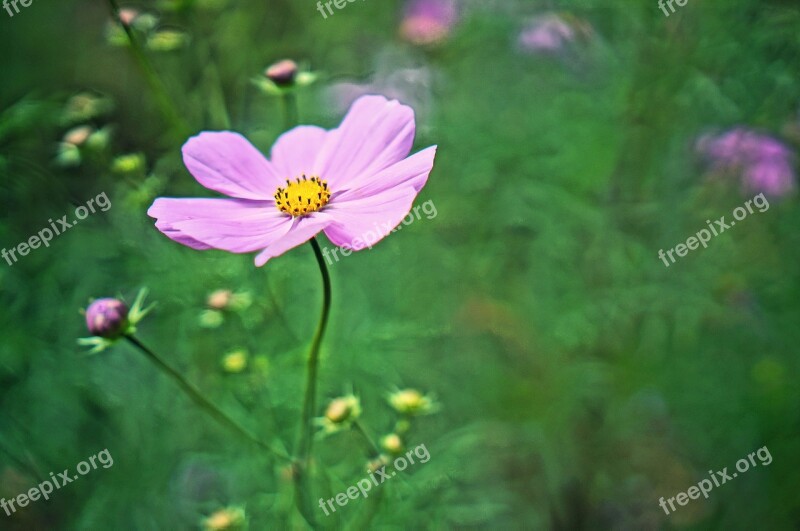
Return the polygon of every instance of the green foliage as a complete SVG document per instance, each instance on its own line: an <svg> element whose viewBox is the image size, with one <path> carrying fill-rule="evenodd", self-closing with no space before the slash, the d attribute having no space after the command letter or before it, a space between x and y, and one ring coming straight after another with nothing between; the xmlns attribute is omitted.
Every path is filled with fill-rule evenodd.
<svg viewBox="0 0 800 531"><path fill-rule="evenodd" d="M593 29L559 54L528 54L519 49L516 37L527 17L540 13L539 4L494 0L505 9L483 9L471 1L447 41L416 49L397 38L401 1L366 0L323 20L311 1L144 1L147 28L137 27L146 54L190 133L219 129L239 130L265 153L284 128L280 102L255 82L268 64L288 56L318 77L297 93L301 121L332 128L340 119L326 90L336 81L368 82L380 51L388 48L431 72L430 99L414 149L438 143L437 166L417 202L433 201L438 213L332 265L333 309L322 353L317 417L331 399L353 392L360 400L363 429L375 440L397 429L398 416L385 399L394 389L413 388L435 395L435 412L415 418L403 439L408 449L424 443L432 455L327 518L316 508L318 519L332 528L425 529L794 529L798 524L798 377L800 218L796 195L779 200L666 269L657 256L743 203L736 181L712 182L692 146L701 133L742 124L762 130L798 148L800 12L793 2L741 0L713 4L694 0L666 19L653 1L557 1L558 13ZM210 196L182 167L179 135L165 117L103 2L36 2L12 18L0 12L3 81L0 89L0 243L10 249L103 191L113 203L11 266L0 259L0 494L9 499L107 447L115 465L95 471L0 521L2 529L199 529L203 520L224 507L244 508L249 529L304 529L294 506L290 467L232 436L206 416L134 348L123 341L92 357L75 340L87 335L80 310L93 298L122 295L130 303L143 286L158 305L137 327L138 336L247 430L286 449L296 445L305 376L305 356L322 305L319 276L310 247L302 246L256 269L251 256L189 250L160 235L145 212L156 196ZM314 495L328 499L364 478L372 450L356 429L344 429L316 439ZM766 444L775 464L756 468L667 517L657 499L672 496ZM102 141L64 148L66 132L83 124L103 134ZM215 290L230 290L247 300L223 309L209 309L206 298ZM76 94L92 95L95 106L69 104Z"/></svg>

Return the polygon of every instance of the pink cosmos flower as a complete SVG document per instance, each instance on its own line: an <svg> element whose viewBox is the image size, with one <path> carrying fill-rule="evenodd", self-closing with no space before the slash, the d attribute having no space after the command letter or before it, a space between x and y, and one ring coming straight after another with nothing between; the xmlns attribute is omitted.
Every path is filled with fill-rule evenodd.
<svg viewBox="0 0 800 531"><path fill-rule="evenodd" d="M744 193L762 192L775 197L785 195L795 188L795 176L792 166L792 151L783 144L773 138L742 127L738 127L720 135L705 135L698 140L696 147L699 153L707 157L712 164L712 169L720 173L738 172L741 176Z"/></svg>
<svg viewBox="0 0 800 531"><path fill-rule="evenodd" d="M396 227L409 212L415 198L426 182L434 162L436 145L409 156L416 130L413 110L394 100L390 101L381 96L364 96L354 103L338 128L329 131L313 126L299 126L281 135L272 147L269 160L242 136L232 132L204 132L188 140L182 150L185 165L199 183L231 198L157 198L147 213L156 220L156 227L173 240L198 250L218 249L236 253L258 252L254 262L258 266L309 240L322 231L335 245L358 250L371 246L389 233L387 229L376 235L374 226Z"/></svg>

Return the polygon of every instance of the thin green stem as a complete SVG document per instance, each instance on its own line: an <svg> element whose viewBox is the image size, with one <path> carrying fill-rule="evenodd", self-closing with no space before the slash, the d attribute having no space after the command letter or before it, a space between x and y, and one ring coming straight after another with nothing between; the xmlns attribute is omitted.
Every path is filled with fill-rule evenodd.
<svg viewBox="0 0 800 531"><path fill-rule="evenodd" d="M149 61L140 44L137 37L128 24L123 23L120 18L120 10L117 0L108 0L114 21L120 24L125 32L130 44L130 48L134 58L153 94L157 105L165 120L169 123L177 137L181 138L187 135L190 129L179 113L175 104L168 94L162 81Z"/></svg>
<svg viewBox="0 0 800 531"><path fill-rule="evenodd" d="M373 457L379 457L381 453L381 450L368 433L360 421L357 420L353 422L353 426L357 432L359 432L366 442L370 448L373 453Z"/></svg>
<svg viewBox="0 0 800 531"><path fill-rule="evenodd" d="M170 366L155 353L132 335L126 335L125 339L135 346L164 373L172 379L191 400L205 412L227 428L243 438L276 456L287 461L292 459L283 452L261 441L235 421L215 405L203 396L201 392L193 385L184 379L182 375Z"/></svg>
<svg viewBox="0 0 800 531"><path fill-rule="evenodd" d="M323 304L320 320L313 338L308 355L306 385L301 418L300 431L296 454L295 483L298 508L310 525L315 526L312 508L310 487L308 474L313 442L313 416L316 409L316 394L320 347L326 330L331 303L331 286L330 277L324 257L316 238L312 238L310 241L321 272L323 287Z"/></svg>
<svg viewBox="0 0 800 531"><path fill-rule="evenodd" d="M282 94L281 99L283 104L285 129L288 130L296 126L299 120L298 113L297 102L295 94L291 91L287 91Z"/></svg>
<svg viewBox="0 0 800 531"><path fill-rule="evenodd" d="M316 406L316 384L319 361L319 350L327 325L331 301L331 284L328 269L317 239L313 237L310 241L321 272L323 285L323 305L320 320L309 350L307 369L306 389L304 399L302 415L302 428L300 440L298 447L298 455L304 462L308 462L313 440L313 430L312 419Z"/></svg>

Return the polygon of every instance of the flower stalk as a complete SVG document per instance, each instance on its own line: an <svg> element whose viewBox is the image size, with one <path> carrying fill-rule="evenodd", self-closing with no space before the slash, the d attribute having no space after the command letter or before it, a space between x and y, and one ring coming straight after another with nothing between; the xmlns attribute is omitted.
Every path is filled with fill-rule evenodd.
<svg viewBox="0 0 800 531"><path fill-rule="evenodd" d="M284 118L285 128L287 131L297 125L298 121L299 121L298 110L296 95L291 91L285 91L281 96Z"/></svg>
<svg viewBox="0 0 800 531"><path fill-rule="evenodd" d="M306 383L296 456L295 483L298 508L313 527L313 516L310 499L311 494L308 479L314 431L313 418L316 407L316 394L320 347L326 330L331 303L331 285L329 272L319 244L315 237L310 241L321 272L323 287L323 305L320 319L309 350L307 365Z"/></svg>
<svg viewBox="0 0 800 531"><path fill-rule="evenodd" d="M375 458L381 456L381 450L378 445L374 442L373 438L368 434L362 423L357 419L353 424L354 429L360 434L365 441L369 448L372 454L371 457Z"/></svg>
<svg viewBox="0 0 800 531"><path fill-rule="evenodd" d="M124 338L139 350L165 374L171 378L192 401L206 413L231 431L272 454L285 460L290 460L290 457L283 452L261 441L240 425L206 398L202 394L196 387L184 379L182 375L169 365L153 351L147 347L132 334L126 334Z"/></svg>
<svg viewBox="0 0 800 531"><path fill-rule="evenodd" d="M186 136L190 130L178 111L173 100L169 96L163 83L149 61L131 27L120 19L120 10L117 0L108 0L113 19L122 26L130 44L130 48L135 60L154 96L157 105L164 118L172 128L176 138L181 138Z"/></svg>

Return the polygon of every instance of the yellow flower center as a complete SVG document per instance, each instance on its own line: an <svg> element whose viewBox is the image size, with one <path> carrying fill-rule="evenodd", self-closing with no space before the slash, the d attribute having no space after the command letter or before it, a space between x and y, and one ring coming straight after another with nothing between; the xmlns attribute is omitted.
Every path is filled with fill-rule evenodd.
<svg viewBox="0 0 800 531"><path fill-rule="evenodd" d="M298 178L293 182L287 179L285 187L279 187L274 196L276 204L279 210L294 217L299 217L321 210L328 202L331 195L326 181L322 181L319 177L314 176L307 178L304 174L302 178Z"/></svg>

